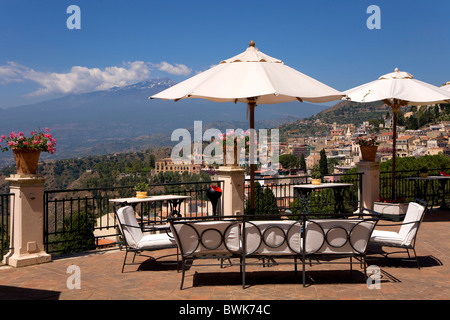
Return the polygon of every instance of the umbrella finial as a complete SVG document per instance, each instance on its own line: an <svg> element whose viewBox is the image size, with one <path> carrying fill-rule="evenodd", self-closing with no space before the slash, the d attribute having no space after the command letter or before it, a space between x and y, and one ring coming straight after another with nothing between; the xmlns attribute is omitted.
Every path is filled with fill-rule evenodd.
<svg viewBox="0 0 450 320"><path fill-rule="evenodd" d="M252 39L249 44L249 47L255 47L255 43Z"/></svg>
<svg viewBox="0 0 450 320"><path fill-rule="evenodd" d="M396 67L394 71L396 72L399 72L399 69L397 68Z"/></svg>

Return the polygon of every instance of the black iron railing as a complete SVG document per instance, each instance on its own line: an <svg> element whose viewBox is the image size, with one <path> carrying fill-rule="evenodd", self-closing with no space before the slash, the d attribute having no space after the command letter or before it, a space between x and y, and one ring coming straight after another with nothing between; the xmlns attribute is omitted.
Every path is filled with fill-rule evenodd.
<svg viewBox="0 0 450 320"><path fill-rule="evenodd" d="M12 201L14 195L11 192L6 194L0 194L0 264L3 257L8 251L10 246L10 216Z"/></svg>
<svg viewBox="0 0 450 320"><path fill-rule="evenodd" d="M114 245L114 241L104 239L114 239L118 237L117 223L113 213L113 205L109 200L115 198L134 197L133 186L118 187L62 190L48 190L44 192L44 242L46 251L50 253L82 251L109 244ZM307 206L298 200L299 196L294 190L295 185L310 183L310 176L298 176L296 177L256 178L255 207L255 214L292 213L334 213L337 198L331 189L316 191L310 195ZM182 204L181 211L184 216L192 217L212 214L212 208L205 191L213 184L223 189L223 181L207 182L173 183L150 185L150 195L169 194L188 195L191 199ZM416 198L427 200L430 206L440 205L450 197L450 182L444 184L438 181L418 181L407 178L420 176L418 170L396 171L396 196L410 202ZM328 182L348 183L352 185L344 189L342 200L347 213L355 212L361 205L362 183L363 173L337 174L325 177ZM10 224L10 214L13 194L0 194L0 252L2 256L9 250ZM166 203L160 202L139 206L137 210L142 224L154 224L163 223L169 209ZM391 194L391 172L380 172L380 197L388 198ZM450 169L428 169L429 175L439 175L440 171L450 172ZM218 213L223 214L223 197L219 200ZM248 179L244 190L247 197L249 193L249 182ZM245 212L248 213L248 201L245 201Z"/></svg>
<svg viewBox="0 0 450 320"><path fill-rule="evenodd" d="M331 183L347 183L351 185L342 189L342 199L337 199L336 193L331 189L316 190L309 195L306 203L302 201L299 195L295 190L295 185L308 184L312 182L310 176L279 177L275 178L255 178L255 214L274 214L282 212L303 213L335 213L338 202L344 206L344 212L352 213L361 207L361 200L358 194L362 194L362 173L357 173L353 174L339 174L329 175L324 178L324 182ZM246 179L246 195L250 194L249 179ZM247 200L245 207L245 212L249 214L249 204Z"/></svg>
<svg viewBox="0 0 450 320"><path fill-rule="evenodd" d="M44 245L48 253L83 251L89 250L101 246L115 244L114 240L119 234L117 228L117 222L115 218L113 204L108 200L116 198L125 198L132 197L136 194L131 185L124 187L116 187L81 189L63 190L50 190L44 192ZM173 183L149 185L150 195L170 194L190 196L190 198L181 204L181 213L185 216L191 217L207 215L212 215L212 208L206 195L206 191L212 184L222 188L223 181L206 182ZM164 224L169 208L166 202L158 201L137 206L136 209L142 225ZM223 206L223 198L219 200L217 213L221 215Z"/></svg>
<svg viewBox="0 0 450 320"><path fill-rule="evenodd" d="M440 206L442 203L447 201L450 196L450 181L446 180L426 180L410 179L413 177L420 177L420 170L404 170L402 171L396 171L395 193L397 201L404 200L405 202L412 201L417 198L427 201L429 207ZM380 198L383 200L387 199L392 201L392 174L391 170L386 172L380 172ZM438 169L428 169L428 176L439 176L441 172L450 172L450 168L440 168Z"/></svg>

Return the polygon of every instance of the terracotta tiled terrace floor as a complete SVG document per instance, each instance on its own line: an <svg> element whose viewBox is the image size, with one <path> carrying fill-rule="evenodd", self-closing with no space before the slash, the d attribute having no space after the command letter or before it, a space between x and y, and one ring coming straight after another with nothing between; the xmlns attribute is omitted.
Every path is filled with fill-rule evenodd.
<svg viewBox="0 0 450 320"><path fill-rule="evenodd" d="M314 265L308 268L308 285L304 288L301 283L301 266L296 279L292 265L280 265L269 267L252 266L247 268L247 287L244 291L241 286L238 266L230 266L226 268L193 266L187 271L184 290L179 290L181 275L174 265L164 265L160 263L147 262L145 257L137 258L137 262L146 262L139 266L127 266L124 273L121 273L124 251L113 250L67 258L56 258L50 263L20 268L0 267L0 299L52 299L69 300L104 299L193 300L272 300L311 299L315 300L330 299L358 300L365 299L401 299L414 300L450 298L450 211L433 210L426 215L418 236L416 248L422 268L417 270L415 263L405 262L389 262L381 260L373 260L368 264L379 265L382 271L380 289L369 290L360 268L354 265L353 275L349 273L349 265ZM68 289L67 280L72 275L66 272L71 265L79 266L81 274L81 289ZM174 249L155 252L155 256L176 253ZM169 257L160 261L176 261L175 257Z"/></svg>

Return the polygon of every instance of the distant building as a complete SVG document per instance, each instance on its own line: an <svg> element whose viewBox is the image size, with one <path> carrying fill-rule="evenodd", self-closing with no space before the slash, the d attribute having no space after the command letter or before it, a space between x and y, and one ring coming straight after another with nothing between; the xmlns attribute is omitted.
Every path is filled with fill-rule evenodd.
<svg viewBox="0 0 450 320"><path fill-rule="evenodd" d="M377 136L377 141L381 143L384 142L388 141L393 139L393 132L384 132L386 133L382 133Z"/></svg>
<svg viewBox="0 0 450 320"><path fill-rule="evenodd" d="M408 156L409 153L414 150L414 142L417 138L413 135L408 135L410 136L402 136L397 138L397 145L396 147L398 151L401 151L403 156Z"/></svg>
<svg viewBox="0 0 450 320"><path fill-rule="evenodd" d="M320 158L320 154L314 153L316 154L310 154L305 160L307 168L307 169L311 169L314 165L315 164L319 162Z"/></svg>
<svg viewBox="0 0 450 320"><path fill-rule="evenodd" d="M174 163L171 158L163 158L165 159L156 160L155 163L155 171L157 175L160 172L175 172L182 173L186 171L190 173L192 173L199 174L202 167L202 165L198 164L192 164Z"/></svg>
<svg viewBox="0 0 450 320"><path fill-rule="evenodd" d="M298 145L294 146L292 150L292 154L299 158L301 157L301 155L302 153L305 158L309 155L309 149L307 145L305 144L303 145Z"/></svg>

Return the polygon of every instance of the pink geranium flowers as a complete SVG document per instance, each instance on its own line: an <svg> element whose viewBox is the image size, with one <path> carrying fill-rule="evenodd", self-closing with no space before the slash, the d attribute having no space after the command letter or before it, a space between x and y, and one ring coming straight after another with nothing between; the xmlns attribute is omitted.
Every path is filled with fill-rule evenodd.
<svg viewBox="0 0 450 320"><path fill-rule="evenodd" d="M23 132L17 132L19 133L12 132L8 137L4 135L0 135L0 142L1 144L4 140L6 143L4 146L0 145L0 148L3 152L12 149L23 149L38 150L54 154L55 150L56 142L56 138L53 138L49 131L47 127L44 132L38 131L30 131L30 137L26 137Z"/></svg>

